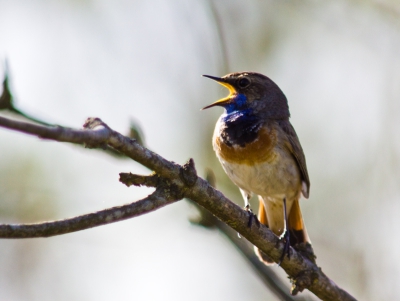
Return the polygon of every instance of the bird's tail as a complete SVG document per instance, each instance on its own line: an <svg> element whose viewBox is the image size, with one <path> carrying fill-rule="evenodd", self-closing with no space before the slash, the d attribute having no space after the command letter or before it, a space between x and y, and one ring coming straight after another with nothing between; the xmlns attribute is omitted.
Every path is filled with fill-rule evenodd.
<svg viewBox="0 0 400 301"><path fill-rule="evenodd" d="M300 243L311 243L310 239L307 232L304 222L299 204L299 200L295 200L293 204L290 212L288 218L288 228L290 235L290 241L292 246L293 246Z"/></svg>
<svg viewBox="0 0 400 301"><path fill-rule="evenodd" d="M300 243L311 243L303 220L301 210L299 204L299 200L294 200L289 212L288 221L288 229L290 237L290 245L293 246ZM261 223L269 227L266 209L263 201L261 197L260 197L259 207L258 218ZM274 264L273 260L263 252L257 248L255 248L255 251L258 256L265 264L270 265ZM276 233L274 234L280 235L280 233Z"/></svg>

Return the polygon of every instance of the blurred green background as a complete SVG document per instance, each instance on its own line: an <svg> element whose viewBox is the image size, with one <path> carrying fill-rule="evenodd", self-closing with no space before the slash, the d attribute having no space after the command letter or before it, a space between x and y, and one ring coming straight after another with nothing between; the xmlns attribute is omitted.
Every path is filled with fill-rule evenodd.
<svg viewBox="0 0 400 301"><path fill-rule="evenodd" d="M199 76L205 74L220 76L235 71L256 71L271 77L283 90L289 101L292 119L306 155L311 182L311 199L300 202L319 265L329 277L360 300L394 300L398 298L397 283L400 278L400 180L400 59L400 2L387 0L345 1L208 1L12 0L0 0L0 58L9 62L11 85L17 107L48 122L79 128L88 116L100 117L113 128L123 133L127 132L132 117L143 127L148 147L168 159L181 163L193 156L200 176L208 166L216 172L218 188L239 204L243 205L239 192L227 179L212 152L211 137L215 123L222 109L203 111L199 109L227 94L227 90ZM276 300L222 234L189 224L188 218L197 212L186 202L182 201L145 216L94 229L47 239L0 240L0 300ZM96 151L87 150L67 144L44 141L0 128L0 223L34 222L64 218L134 201L148 194L150 189L128 188L118 182L118 172L150 173L131 160L118 160Z"/></svg>

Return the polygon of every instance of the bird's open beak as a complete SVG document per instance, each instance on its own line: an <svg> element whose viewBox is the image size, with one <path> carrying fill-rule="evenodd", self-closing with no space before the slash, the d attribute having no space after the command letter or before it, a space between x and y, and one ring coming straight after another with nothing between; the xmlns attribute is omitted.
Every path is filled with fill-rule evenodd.
<svg viewBox="0 0 400 301"><path fill-rule="evenodd" d="M220 84L227 88L229 91L230 92L228 96L217 101L203 108L202 110L210 108L216 106L223 106L231 101L231 97L236 91L234 87L229 83L228 83L226 79L218 77L216 77L208 75L203 75L203 76L211 79L216 81Z"/></svg>

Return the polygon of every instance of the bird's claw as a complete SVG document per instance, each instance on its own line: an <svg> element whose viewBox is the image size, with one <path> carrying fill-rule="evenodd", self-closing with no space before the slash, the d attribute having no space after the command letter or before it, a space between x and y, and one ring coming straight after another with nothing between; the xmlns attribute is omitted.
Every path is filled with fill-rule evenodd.
<svg viewBox="0 0 400 301"><path fill-rule="evenodd" d="M284 259L284 258L286 254L289 260L290 258L290 238L289 231L285 230L285 232L280 236L280 240L283 240L284 242L284 246L282 254L279 261L278 265L279 267Z"/></svg>
<svg viewBox="0 0 400 301"><path fill-rule="evenodd" d="M259 227L260 225L260 223L257 217L257 215L255 215L251 209L249 204L247 204L244 208L244 209L248 214L249 216L248 227L252 228L251 227L254 219L254 222L255 220L257 226Z"/></svg>

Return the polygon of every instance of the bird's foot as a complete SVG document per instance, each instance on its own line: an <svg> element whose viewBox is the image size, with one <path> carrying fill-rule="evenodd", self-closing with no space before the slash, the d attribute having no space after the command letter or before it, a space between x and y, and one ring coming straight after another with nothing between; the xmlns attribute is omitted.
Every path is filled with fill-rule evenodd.
<svg viewBox="0 0 400 301"><path fill-rule="evenodd" d="M244 208L244 209L248 214L249 216L248 227L252 228L251 227L254 219L254 222L255 220L257 226L259 227L260 225L260 223L257 217L257 215L255 215L251 209L249 204L247 204Z"/></svg>
<svg viewBox="0 0 400 301"><path fill-rule="evenodd" d="M285 231L279 238L284 241L284 246L283 251L278 264L280 266L282 262L284 259L284 258L286 254L289 260L290 258L290 235L288 230L285 230Z"/></svg>

